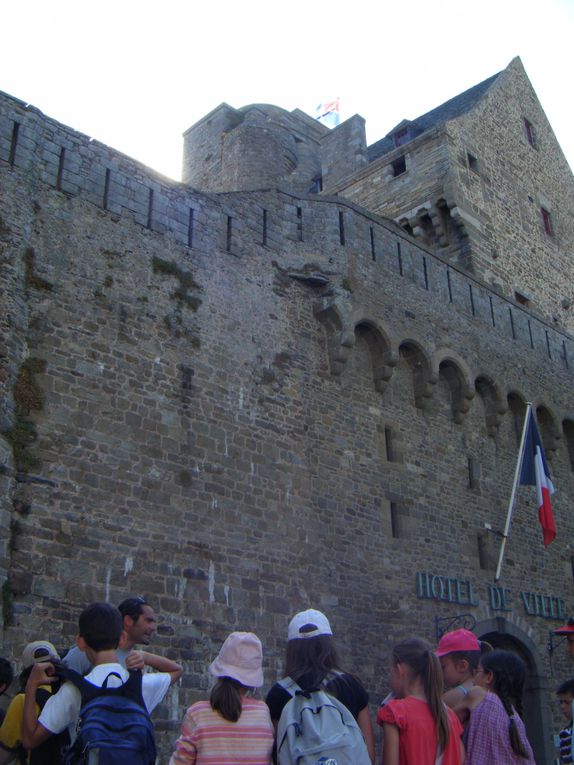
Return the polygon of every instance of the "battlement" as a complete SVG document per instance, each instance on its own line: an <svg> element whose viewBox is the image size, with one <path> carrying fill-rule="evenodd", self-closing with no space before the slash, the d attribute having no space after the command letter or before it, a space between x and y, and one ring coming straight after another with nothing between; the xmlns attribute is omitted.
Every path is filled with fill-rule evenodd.
<svg viewBox="0 0 574 765"><path fill-rule="evenodd" d="M168 236L180 245L204 252L219 248L239 257L262 245L269 254L278 252L288 244L300 255L314 256L317 249L331 248L337 269L344 271L348 252L370 261L375 268L397 274L421 288L423 299L443 302L470 316L496 334L511 338L528 350L540 354L569 371L574 355L574 338L570 335L501 295L486 284L412 239L398 226L340 197L311 194L297 195L290 191L278 189L271 190L275 210L266 210L268 191L209 194L168 179L119 152L42 114L39 110L5 94L0 95L0 161L25 177L32 193L35 184L43 183L70 197L78 196L112 215L132 217L135 222L150 231Z"/></svg>

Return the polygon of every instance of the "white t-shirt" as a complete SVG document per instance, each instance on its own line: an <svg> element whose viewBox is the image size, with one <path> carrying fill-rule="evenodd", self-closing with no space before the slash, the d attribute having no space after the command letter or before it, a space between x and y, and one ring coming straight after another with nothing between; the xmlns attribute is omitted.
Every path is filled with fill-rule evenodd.
<svg viewBox="0 0 574 765"><path fill-rule="evenodd" d="M79 689L70 682L66 682L55 695L48 699L38 719L41 725L52 733L56 734L61 732L68 726L76 724L79 715L81 704L81 695ZM144 702L149 713L161 702L170 687L171 677L168 673L158 673L144 673L142 680L142 693ZM85 679L97 686L101 687L108 675L113 672L121 676L121 680L113 674L109 679L107 684L111 687L118 687L129 678L129 672L118 663L108 663L95 666Z"/></svg>

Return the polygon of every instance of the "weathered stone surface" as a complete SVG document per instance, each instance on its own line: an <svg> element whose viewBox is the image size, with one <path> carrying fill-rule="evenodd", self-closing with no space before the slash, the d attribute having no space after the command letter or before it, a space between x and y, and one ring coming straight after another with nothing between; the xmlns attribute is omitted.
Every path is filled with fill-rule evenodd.
<svg viewBox="0 0 574 765"><path fill-rule="evenodd" d="M527 708L549 733L553 684L546 647L548 629L561 620L526 612L520 591L561 596L567 616L574 610L570 501L574 460L573 337L559 284L572 287L572 217L565 191L573 185L534 100L527 104L539 138L540 192L558 213L556 243L542 243L527 204L503 206L511 183L520 201L527 187L508 116L529 86L515 63L473 112L413 145L408 179L393 178L393 192L384 192L382 159L366 165L357 120L344 132L357 156L339 196L305 194L300 185L317 169L318 155L305 146L294 188L208 193L170 181L7 96L0 96L1 421L0 524L4 531L0 567L5 586L4 650L18 655L27 640L47 636L63 649L71 643L80 609L89 601L143 594L155 605L162 623L153 646L184 663L185 677L158 713L164 754L171 747L184 707L207 692L209 662L230 629L253 629L264 640L266 687L281 673L288 617L304 606L322 607L332 620L346 668L359 672L375 704L387 691L389 649L394 641L414 632L435 642L436 619L471 610L482 634L503 635L529 658L537 684ZM484 534L485 524L503 528L525 400L534 403L558 493L554 502L559 537L547 551L542 547L532 489L520 490L502 581L512 595L510 612L488 600L498 540ZM444 249L438 240L424 244L425 218L415 238L379 214L400 215L442 192L446 172L472 247ZM478 605L417 596L417 571L472 582ZM470 170L451 164L466 143L480 159L480 180L463 182ZM506 285L519 284L532 298L534 312L510 299ZM561 653L553 659L555 677L571 671ZM28 406L22 405L22 368L30 378ZM59 147L66 146L66 165L57 189ZM499 253L491 279L485 265L491 247ZM278 110L285 136L295 117ZM536 278L556 254L550 280ZM257 177L257 154L247 156L251 178ZM319 145L324 132L310 124L307 131ZM346 145L333 134L324 153ZM231 163L216 177L230 183ZM417 179L426 184L415 202ZM543 319L557 309L559 322ZM16 148L12 127L20 124Z"/></svg>

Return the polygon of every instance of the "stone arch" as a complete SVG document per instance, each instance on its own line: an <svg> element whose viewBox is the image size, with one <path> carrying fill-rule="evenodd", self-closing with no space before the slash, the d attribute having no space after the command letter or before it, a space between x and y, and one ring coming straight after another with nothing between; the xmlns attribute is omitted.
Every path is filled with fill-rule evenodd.
<svg viewBox="0 0 574 765"><path fill-rule="evenodd" d="M551 461L557 450L561 436L559 428L555 417L545 405L541 404L536 407L536 417L540 431L540 435L542 440L547 458Z"/></svg>
<svg viewBox="0 0 574 765"><path fill-rule="evenodd" d="M435 352L433 356L433 373L437 380L441 377L446 381L451 392L452 412L454 421L458 424L462 422L470 407L471 402L475 394L475 389L471 382L470 372L465 362L455 353L449 350L442 349Z"/></svg>
<svg viewBox="0 0 574 765"><path fill-rule="evenodd" d="M327 335L327 348L330 371L333 376L340 376L344 369L347 362L348 356L355 343L355 335L352 323L345 310L336 299L330 298L316 300L313 308L315 317L319 320L324 327Z"/></svg>
<svg viewBox="0 0 574 765"><path fill-rule="evenodd" d="M370 350L373 374L374 387L377 392L383 393L387 384L391 377L398 360L398 354L393 352L390 339L385 331L374 321L366 318L362 318L355 323L354 332L356 338L359 332L364 337Z"/></svg>
<svg viewBox="0 0 574 765"><path fill-rule="evenodd" d="M508 404L504 400L501 391L492 378L486 374L480 374L475 380L475 390L482 400L484 404L486 425L487 432L489 436L494 437L498 431L503 416L508 409Z"/></svg>
<svg viewBox="0 0 574 765"><path fill-rule="evenodd" d="M399 346L399 355L404 358L410 368L413 375L413 386L415 402L416 407L424 410L427 406L433 392L434 386L438 380L438 376L434 376L432 364L430 355L425 351L421 343L411 338L402 341Z"/></svg>
<svg viewBox="0 0 574 765"><path fill-rule="evenodd" d="M552 727L548 706L543 702L550 689L542 658L537 645L523 628L509 619L497 616L478 622L473 630L479 638L488 642L496 649L509 650L519 655L526 664L527 670L524 698L524 713L523 717L529 740L532 746L537 763L553 763L553 751L551 737L546 734Z"/></svg>
<svg viewBox="0 0 574 765"><path fill-rule="evenodd" d="M510 412L517 446L518 447L520 443L526 409L526 399L520 392L513 390L508 392L507 397L508 408Z"/></svg>

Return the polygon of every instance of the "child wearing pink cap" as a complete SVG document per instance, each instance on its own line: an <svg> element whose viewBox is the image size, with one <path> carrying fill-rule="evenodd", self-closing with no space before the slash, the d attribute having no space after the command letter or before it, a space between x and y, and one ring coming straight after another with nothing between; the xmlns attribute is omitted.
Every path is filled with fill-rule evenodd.
<svg viewBox="0 0 574 765"><path fill-rule="evenodd" d="M458 629L444 634L438 644L435 654L438 658L441 666L446 691L443 696L443 700L449 707L454 708L465 698L474 682L474 676L477 669L481 653L481 645L474 633L465 629Z"/></svg>
<svg viewBox="0 0 574 765"><path fill-rule="evenodd" d="M170 765L270 765L274 739L274 731L267 705L262 701L249 696L249 691L263 685L262 658L262 646L256 635L249 632L233 632L226 639L218 655L209 667L209 671L217 680L211 692L209 701L201 701L194 704L187 710L183 721L181 733L170 760Z"/></svg>

